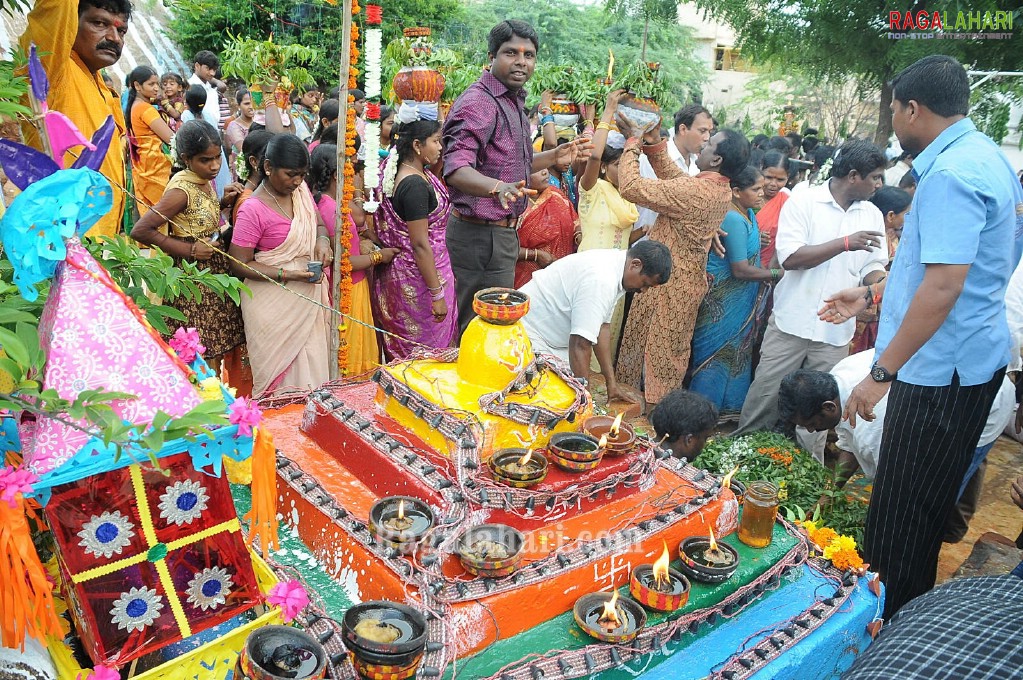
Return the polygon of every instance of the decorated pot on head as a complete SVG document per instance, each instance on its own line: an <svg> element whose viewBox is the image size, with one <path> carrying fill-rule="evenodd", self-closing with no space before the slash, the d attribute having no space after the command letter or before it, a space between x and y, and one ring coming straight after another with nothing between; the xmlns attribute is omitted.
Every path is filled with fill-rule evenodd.
<svg viewBox="0 0 1023 680"><path fill-rule="evenodd" d="M620 100L618 110L626 116L638 127L643 128L660 120L661 114L661 110L658 104L654 100L635 96L631 94L627 94Z"/></svg>
<svg viewBox="0 0 1023 680"><path fill-rule="evenodd" d="M555 96L551 102L551 109L553 114L555 126L559 128L566 128L576 126L580 119L580 109L578 105L566 97L562 96Z"/></svg>

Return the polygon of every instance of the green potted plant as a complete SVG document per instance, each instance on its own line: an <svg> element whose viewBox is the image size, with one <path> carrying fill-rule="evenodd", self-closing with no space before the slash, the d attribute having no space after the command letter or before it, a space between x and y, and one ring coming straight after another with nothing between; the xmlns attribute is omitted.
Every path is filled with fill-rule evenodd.
<svg viewBox="0 0 1023 680"><path fill-rule="evenodd" d="M262 108L262 89L264 85L277 84L278 105L283 109L288 105L287 98L292 89L315 84L315 79L304 66L320 57L316 49L296 44L282 44L274 42L272 36L266 40L239 37L229 34L229 40L224 49L222 63L224 75L242 79L249 87L254 105Z"/></svg>
<svg viewBox="0 0 1023 680"><path fill-rule="evenodd" d="M629 93L620 100L619 109L631 120L642 127L660 119L661 111L658 101L664 99L670 92L670 88L660 76L660 64L656 62L639 62L627 66L615 77L613 87L624 89Z"/></svg>

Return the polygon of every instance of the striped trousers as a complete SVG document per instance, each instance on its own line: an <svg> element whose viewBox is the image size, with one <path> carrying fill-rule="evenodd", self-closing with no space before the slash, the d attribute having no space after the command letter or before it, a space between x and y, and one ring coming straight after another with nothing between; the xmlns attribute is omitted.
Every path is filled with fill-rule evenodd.
<svg viewBox="0 0 1023 680"><path fill-rule="evenodd" d="M909 600L928 591L934 586L944 523L955 504L961 483L969 467L980 436L1005 372L1000 368L989 382L971 386L960 386L958 374L954 372L951 384L938 387L918 386L896 380L890 389L877 470L868 512L865 533L866 560L879 574L886 587L884 617L888 619Z"/></svg>

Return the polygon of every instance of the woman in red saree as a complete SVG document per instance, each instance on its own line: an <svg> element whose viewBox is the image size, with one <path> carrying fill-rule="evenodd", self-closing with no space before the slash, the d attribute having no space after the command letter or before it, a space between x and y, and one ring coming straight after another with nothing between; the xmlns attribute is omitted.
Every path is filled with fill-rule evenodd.
<svg viewBox="0 0 1023 680"><path fill-rule="evenodd" d="M764 197L764 206L755 214L761 237L761 267L768 268L775 266L771 264L775 251L775 241L781 209L789 197L789 193L783 190L788 180L787 158L778 151L770 151L764 155L761 165L761 169L764 179L763 193Z"/></svg>
<svg viewBox="0 0 1023 680"><path fill-rule="evenodd" d="M577 212L565 194L548 183L548 169L531 174L529 187L538 193L524 214L518 231L520 246L515 272L515 287L520 288L528 282L536 270L546 267L552 262L574 252L577 239L581 234L581 228Z"/></svg>

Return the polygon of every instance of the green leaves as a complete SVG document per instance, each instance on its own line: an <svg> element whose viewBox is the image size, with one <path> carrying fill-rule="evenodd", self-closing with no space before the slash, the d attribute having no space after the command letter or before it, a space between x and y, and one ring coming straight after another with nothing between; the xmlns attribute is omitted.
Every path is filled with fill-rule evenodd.
<svg viewBox="0 0 1023 680"><path fill-rule="evenodd" d="M155 248L150 251L150 257L145 257L134 242L122 236L114 237L103 237L98 241L86 241L86 245L92 255L104 265L114 279L145 315L148 322L159 332L166 335L170 332L167 320L184 321L185 317L178 310L167 304L156 304L149 296L171 303L180 297L201 302L204 291L220 298L228 297L237 304L242 293L249 293L249 289L239 280L227 274L214 274L206 269L200 269L195 263L183 261L176 267L173 259Z"/></svg>
<svg viewBox="0 0 1023 680"><path fill-rule="evenodd" d="M318 50L298 44L283 44L275 42L271 39L261 40L233 35L229 30L228 35L229 39L223 50L222 67L225 75L241 78L248 86L277 81L300 88L315 84L315 80L305 66L315 61L319 55Z"/></svg>

